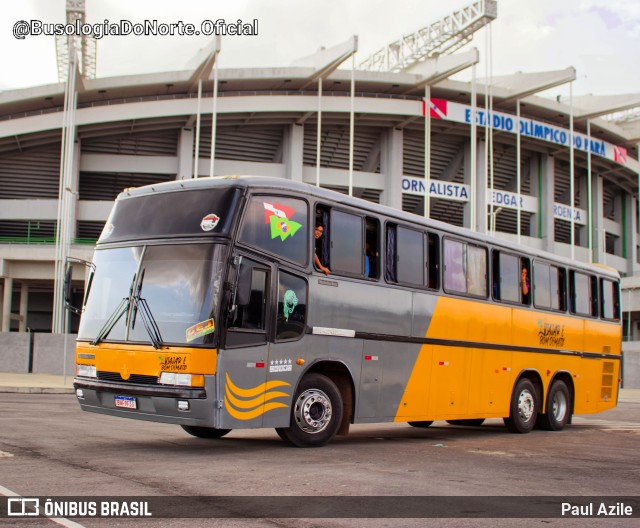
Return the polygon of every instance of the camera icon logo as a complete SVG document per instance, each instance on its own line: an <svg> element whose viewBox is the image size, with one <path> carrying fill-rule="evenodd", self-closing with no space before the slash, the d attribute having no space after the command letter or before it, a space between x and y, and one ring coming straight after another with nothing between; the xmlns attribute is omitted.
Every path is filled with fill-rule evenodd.
<svg viewBox="0 0 640 528"><path fill-rule="evenodd" d="M20 497L18 498L8 498L8 516L39 516L40 512L39 498L24 498Z"/></svg>

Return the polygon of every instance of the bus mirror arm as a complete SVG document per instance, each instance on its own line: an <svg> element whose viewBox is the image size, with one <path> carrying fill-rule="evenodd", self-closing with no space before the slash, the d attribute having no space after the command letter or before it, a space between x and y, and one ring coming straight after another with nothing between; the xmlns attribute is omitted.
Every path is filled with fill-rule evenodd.
<svg viewBox="0 0 640 528"><path fill-rule="evenodd" d="M238 286L240 278L240 268L242 261L243 256L233 256L231 264L236 269L235 283L230 283L232 282L227 283L228 292L230 292L230 295L228 305L228 320L231 321L235 320L237 309L237 300Z"/></svg>
<svg viewBox="0 0 640 528"><path fill-rule="evenodd" d="M229 306L228 316L230 320L234 320L236 315L238 306L243 306L249 304L251 292L251 284L253 268L250 266L241 267L242 257L235 257L233 263L237 270L236 275L235 283L233 284L231 298Z"/></svg>

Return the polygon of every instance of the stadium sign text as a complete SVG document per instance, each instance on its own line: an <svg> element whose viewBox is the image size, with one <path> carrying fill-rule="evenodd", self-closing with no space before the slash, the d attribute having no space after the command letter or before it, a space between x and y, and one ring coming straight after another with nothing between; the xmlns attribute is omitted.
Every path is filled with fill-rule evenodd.
<svg viewBox="0 0 640 528"><path fill-rule="evenodd" d="M478 106L475 110L475 123L479 126L488 126L495 130L516 134L520 132L522 136L548 142L569 148L571 139L571 131L563 128L526 118L520 118L519 125L517 116L500 112L488 112ZM627 157L627 149L594 138L578 132L573 131L573 145L575 149L585 152L590 152L595 155L600 156L635 170L636 161ZM471 106L439 99L430 99L430 116L434 118L469 124L472 118L472 110ZM423 103L423 114L425 109Z"/></svg>
<svg viewBox="0 0 640 528"><path fill-rule="evenodd" d="M465 202L469 200L469 186L463 184L434 180L429 181L429 196L433 198L440 198L455 201ZM421 178L403 177L402 182L402 189L404 193L408 194L424 196L425 192L425 180Z"/></svg>

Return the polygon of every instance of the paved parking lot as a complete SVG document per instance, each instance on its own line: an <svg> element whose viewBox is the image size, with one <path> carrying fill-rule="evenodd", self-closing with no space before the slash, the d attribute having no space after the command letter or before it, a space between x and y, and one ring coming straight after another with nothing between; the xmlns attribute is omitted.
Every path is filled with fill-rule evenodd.
<svg viewBox="0 0 640 528"><path fill-rule="evenodd" d="M314 498L328 496L585 496L606 497L614 503L617 497L640 496L640 464L637 459L640 442L640 399L624 399L616 409L597 415L575 417L573 425L558 433L535 431L527 435L509 435L500 420L489 420L481 427L455 427L440 421L422 431L404 424L353 425L350 433L319 449L298 449L285 446L272 429L235 431L220 440L193 439L176 426L128 420L81 412L73 394L34 394L0 393L0 487L22 496L160 496L299 497L299 510L313 512ZM391 519L253 519L167 519L145 521L145 525L170 526L421 526L429 522L444 526L513 526L513 520L425 519L395 521ZM134 520L108 519L75 519L79 525L90 527L133 525ZM557 519L544 522L565 526L601 525L602 520ZM51 520L20 521L26 526L55 526ZM638 526L638 519L617 519L612 526ZM518 523L525 526L541 526L541 519L527 519ZM0 525L13 526L15 519L3 519Z"/></svg>

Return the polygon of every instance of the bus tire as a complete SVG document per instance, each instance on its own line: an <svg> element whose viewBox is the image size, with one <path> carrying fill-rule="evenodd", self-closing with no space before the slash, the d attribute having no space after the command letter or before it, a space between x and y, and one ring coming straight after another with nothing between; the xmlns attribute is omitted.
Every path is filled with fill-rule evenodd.
<svg viewBox="0 0 640 528"><path fill-rule="evenodd" d="M343 411L343 397L334 382L326 376L316 373L312 373L305 376L300 383L292 405L291 413L290 426L285 428L277 428L276 432L284 440L295 447L320 447L329 442L336 434L342 421Z"/></svg>
<svg viewBox="0 0 640 528"><path fill-rule="evenodd" d="M426 428L432 425L434 421L411 421L413 422L408 422L409 425L413 427L420 428Z"/></svg>
<svg viewBox="0 0 640 528"><path fill-rule="evenodd" d="M452 425L463 426L471 426L475 427L480 426L484 423L485 419L460 419L458 420L447 420L447 424L448 423Z"/></svg>
<svg viewBox="0 0 640 528"><path fill-rule="evenodd" d="M231 431L231 429L219 429L207 427L197 426L191 426L181 425L182 429L189 434L198 438L215 439L223 437Z"/></svg>
<svg viewBox="0 0 640 528"><path fill-rule="evenodd" d="M510 416L504 419L504 423L510 432L519 434L528 433L533 429L536 423L539 405L535 387L531 381L527 378L521 378L517 384L513 392L510 408Z"/></svg>
<svg viewBox="0 0 640 528"><path fill-rule="evenodd" d="M569 423L571 414L570 393L566 384L560 380L556 380L550 387L547 398L547 413L539 415L538 421L541 429L552 431L560 431Z"/></svg>

